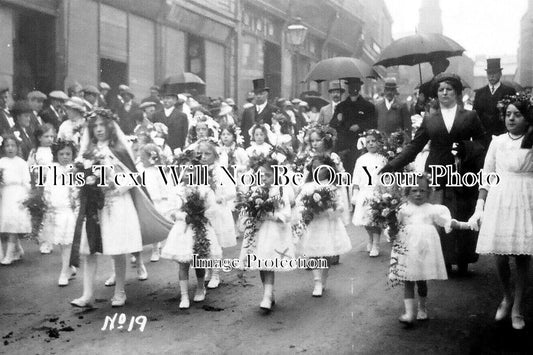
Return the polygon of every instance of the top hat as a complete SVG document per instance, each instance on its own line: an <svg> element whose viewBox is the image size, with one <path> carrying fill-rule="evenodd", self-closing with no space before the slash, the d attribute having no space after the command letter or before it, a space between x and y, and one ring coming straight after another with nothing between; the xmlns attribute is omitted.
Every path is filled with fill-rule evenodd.
<svg viewBox="0 0 533 355"><path fill-rule="evenodd" d="M396 90L397 88L397 83L395 78L391 77L392 78L385 78L385 82L384 89L391 89Z"/></svg>
<svg viewBox="0 0 533 355"><path fill-rule="evenodd" d="M345 90L341 85L339 81L332 81L331 83L330 81L328 92L331 92L337 90L344 94Z"/></svg>
<svg viewBox="0 0 533 355"><path fill-rule="evenodd" d="M500 71L502 70L500 62L500 58L491 58L487 59L487 66L486 71L489 72L495 72Z"/></svg>
<svg viewBox="0 0 533 355"><path fill-rule="evenodd" d="M253 80L253 89L254 93L259 93L265 91L270 91L270 88L266 86L266 82L265 79L261 78L262 79L257 79Z"/></svg>

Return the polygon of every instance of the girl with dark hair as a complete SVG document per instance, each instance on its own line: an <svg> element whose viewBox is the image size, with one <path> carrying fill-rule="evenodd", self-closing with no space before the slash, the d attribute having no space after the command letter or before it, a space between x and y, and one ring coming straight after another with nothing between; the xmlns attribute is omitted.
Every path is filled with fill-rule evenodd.
<svg viewBox="0 0 533 355"><path fill-rule="evenodd" d="M533 130L532 107L529 95L507 97L503 102L505 109L505 123L507 132L492 139L485 160L483 169L485 174L493 172L499 176L499 184L487 184L480 186L475 212L469 221L476 230L481 222L476 252L482 254L494 254L498 273L503 292L503 298L496 312L495 320L500 321L511 315L513 329L519 330L525 328L524 313L524 299L527 286L528 271L533 248ZM509 258L514 257L516 265L515 292L513 300L511 288Z"/></svg>
<svg viewBox="0 0 533 355"><path fill-rule="evenodd" d="M259 155L261 154L266 156L270 153L272 149L272 145L270 143L268 132L269 128L264 124L257 124L252 127L249 133L251 138L251 145L245 150L249 158L253 155Z"/></svg>
<svg viewBox="0 0 533 355"><path fill-rule="evenodd" d="M7 247L4 255L3 244L0 248L0 263L3 265L8 265L22 257L21 249L17 247L19 235L30 233L32 228L31 223L31 218L27 209L23 207L22 203L28 195L30 188L30 177L29 168L26 162L22 158L17 155L21 141L13 135L2 136L1 148L3 156L0 160L0 170L1 174L0 189L0 237L7 239Z"/></svg>
<svg viewBox="0 0 533 355"><path fill-rule="evenodd" d="M52 244L59 245L61 252L61 258L62 264L58 282L58 286L67 286L69 281L76 272L75 268L69 266L69 262L73 238L76 224L75 203L77 199L77 187L60 184L54 185L53 183L55 174L66 174L72 171L72 164L76 153L76 149L72 141L64 141L60 140L52 146L53 159L54 163L51 165L57 170L49 169L46 179L43 196L47 206L47 210L43 219L43 228L41 232L41 238Z"/></svg>

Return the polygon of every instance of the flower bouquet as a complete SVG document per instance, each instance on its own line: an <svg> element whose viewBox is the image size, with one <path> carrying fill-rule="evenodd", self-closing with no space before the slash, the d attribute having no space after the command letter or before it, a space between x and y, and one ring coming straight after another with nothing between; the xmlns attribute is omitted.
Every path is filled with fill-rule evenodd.
<svg viewBox="0 0 533 355"><path fill-rule="evenodd" d="M376 188L373 197L366 200L370 209L370 215L371 225L379 228L383 230L387 229L391 241L395 240L401 227L397 218L397 213L404 199L401 189L396 185L388 187L382 186L381 185Z"/></svg>
<svg viewBox="0 0 533 355"><path fill-rule="evenodd" d="M405 140L405 136L403 131L399 130L399 131L394 132L388 137L384 141L384 143L381 148L379 153L386 157L387 160L390 161L392 160L402 152Z"/></svg>
<svg viewBox="0 0 533 355"><path fill-rule="evenodd" d="M197 255L200 258L205 259L209 257L210 253L210 242L207 236L207 231L206 226L209 222L205 214L206 210L205 201L197 188L191 188L186 191L184 204L182 210L186 215L185 220L186 224L191 226L194 232L194 238L193 253Z"/></svg>
<svg viewBox="0 0 533 355"><path fill-rule="evenodd" d="M37 240L42 229L43 225L44 217L47 211L48 207L46 201L44 197L44 187L36 187L31 189L29 194L27 198L22 203L23 206L27 208L29 212L31 217L32 227L32 231L30 235L30 238Z"/></svg>
<svg viewBox="0 0 533 355"><path fill-rule="evenodd" d="M316 216L323 212L329 209L335 210L337 207L336 192L334 189L327 187L322 187L315 190L310 194L304 195L302 198L302 203L304 208L302 212L302 221L306 226L310 224L314 218Z"/></svg>

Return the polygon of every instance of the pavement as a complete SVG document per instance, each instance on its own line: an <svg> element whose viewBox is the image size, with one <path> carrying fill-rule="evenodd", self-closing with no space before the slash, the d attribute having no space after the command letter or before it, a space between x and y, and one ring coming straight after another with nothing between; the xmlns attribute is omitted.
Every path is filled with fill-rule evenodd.
<svg viewBox="0 0 533 355"><path fill-rule="evenodd" d="M24 260L13 265L0 267L0 334L2 341L0 353L14 354L293 354L528 354L533 350L532 327L528 325L524 331L513 331L509 320L498 324L492 321L501 296L492 258L483 255L476 264L471 265L469 275L460 278L453 272L448 281L429 281L428 309L430 320L407 330L397 320L403 309L403 288L387 286L390 245L383 241L381 256L371 259L365 251L366 235L364 230L350 227L353 250L340 258L341 264L332 267L326 290L322 298L312 298L313 280L311 271L303 270L276 274L275 286L276 304L273 312L266 315L258 308L263 293L258 272L246 272L242 277L236 270L222 274L222 284L218 289L209 290L204 303L191 303L190 310L179 310L178 272L175 263L163 259L156 263L149 262L150 251L147 247L143 253L149 273L148 281L137 281L134 266L128 265L127 304L122 308L111 308L112 288L103 285L111 270L111 258L103 256L99 259L95 310L85 310L73 307L68 303L82 294L82 282L80 274L66 287L57 287L60 259L58 249L49 255L41 255L33 241L23 240L26 253ZM526 298L526 322L531 322L533 292L530 286ZM225 257L238 257L239 247L225 250ZM191 300L196 281L191 271Z"/></svg>

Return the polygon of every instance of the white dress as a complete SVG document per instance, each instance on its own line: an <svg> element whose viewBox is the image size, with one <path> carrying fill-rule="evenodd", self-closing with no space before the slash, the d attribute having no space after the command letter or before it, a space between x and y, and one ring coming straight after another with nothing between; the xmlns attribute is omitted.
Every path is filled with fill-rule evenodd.
<svg viewBox="0 0 533 355"><path fill-rule="evenodd" d="M77 145L79 145L83 129L79 127L85 124L85 120L82 119L76 122L70 120L63 121L60 126L57 135L57 139L73 141Z"/></svg>
<svg viewBox="0 0 533 355"><path fill-rule="evenodd" d="M227 175L226 173L221 170L220 166L216 165L213 168L214 190L216 203L213 208L214 210L214 216L212 221L214 229L221 247L226 248L234 246L237 244L235 226L232 212L234 208L234 203L236 196L236 186Z"/></svg>
<svg viewBox="0 0 533 355"><path fill-rule="evenodd" d="M376 187L378 184L378 172L386 163L386 158L377 153L371 153L367 152L357 159L354 170L352 184L358 186L359 190L356 197L354 212L352 222L356 226L369 226L371 222L370 217L370 209L367 202L367 198L372 198ZM364 168L371 174L371 182L367 173Z"/></svg>
<svg viewBox="0 0 533 355"><path fill-rule="evenodd" d="M151 167L138 169L145 174L145 186L156 210L163 216L169 220L171 220L170 216L173 210L173 207L170 201L170 199L173 195L172 189L176 188L171 184L166 185L158 168L154 166L149 166Z"/></svg>
<svg viewBox="0 0 533 355"><path fill-rule="evenodd" d="M32 150L29 155L27 160L30 167L33 165L51 165L53 162L53 156L52 151L50 147L39 147L37 148Z"/></svg>
<svg viewBox="0 0 533 355"><path fill-rule="evenodd" d="M250 147L246 148L246 152L249 158L250 157L254 155L263 155L267 156L271 151L272 150L272 146L266 142L260 145L259 145L252 141Z"/></svg>
<svg viewBox="0 0 533 355"><path fill-rule="evenodd" d="M295 248L292 239L292 233L290 221L291 217L290 197L284 188L276 187L271 187L269 193L270 197L281 196L282 203L280 207L270 216L262 222L258 230L253 237L254 241L245 234L240 254L240 259L244 268L269 271L289 271L295 269L286 262L282 266L279 262L283 260L294 259L295 255ZM258 262L253 262L247 265L247 261L255 257Z"/></svg>
<svg viewBox="0 0 533 355"><path fill-rule="evenodd" d="M0 189L0 233L6 233L23 234L30 233L32 230L30 213L22 204L28 196L30 188L30 177L29 168L26 162L21 158L17 156L13 158L4 157L0 159L1 182Z"/></svg>
<svg viewBox="0 0 533 355"><path fill-rule="evenodd" d="M533 255L533 149L524 149L520 148L523 139L513 140L506 133L493 138L487 153L483 170L485 174L495 171L501 179L498 185L489 187L481 226L479 234L476 252L482 254L519 255Z"/></svg>
<svg viewBox="0 0 533 355"><path fill-rule="evenodd" d="M438 232L435 225L441 226L445 228L446 233L451 232L451 214L447 207L440 205L435 205L427 203L418 206L411 203L407 203L400 208L398 215L398 220L404 227L400 232L391 253L391 271L388 277L392 280L417 281L428 280L443 280L447 279L447 273ZM393 264L397 259L397 265ZM392 272L394 268L397 272Z"/></svg>
<svg viewBox="0 0 533 355"><path fill-rule="evenodd" d="M53 186L53 170L49 169L46 179L47 182L44 188L44 198L47 204L47 209L43 223L43 228L41 232L41 240L45 240L55 244L67 245L72 244L76 224L77 216L75 209L75 204L77 192L77 188L72 186L58 184ZM67 168L56 163L55 164L58 174L63 174L67 172Z"/></svg>
<svg viewBox="0 0 533 355"><path fill-rule="evenodd" d="M142 240L139 217L129 190L129 189L138 187L121 186L110 189L106 189L104 207L98 213L100 224L103 254L106 255L116 255L127 254L142 251ZM113 165L116 172L120 171L124 172L128 170L111 151L107 145L103 144L98 146L99 151L105 156L103 165ZM90 254L90 249L88 244L85 225L82 228L80 247L80 254ZM107 175L111 178L111 174Z"/></svg>
<svg viewBox="0 0 533 355"><path fill-rule="evenodd" d="M342 209L342 205L338 205L335 216L330 216L326 211L314 217L305 230L297 245L297 250L298 254L304 257L320 257L341 255L350 251L352 247L351 242L341 218ZM313 194L314 191L323 187L314 182L304 184L296 202L300 215L303 209L301 201L303 196ZM337 201L341 201L341 191L336 188Z"/></svg>
<svg viewBox="0 0 533 355"><path fill-rule="evenodd" d="M162 250L161 257L177 261L183 263L189 263L193 261L193 254L195 234L193 229L185 220L186 216L185 212L180 212L177 219L168 236L166 243ZM216 234L211 222L215 213L213 208L216 203L214 192L210 187L204 186L196 187L204 199L206 208L205 215L209 221L206 225L206 236L210 243L210 259L218 259L222 257L222 250L218 242ZM180 209L181 209L185 201L187 190L193 188L180 185L178 189Z"/></svg>

